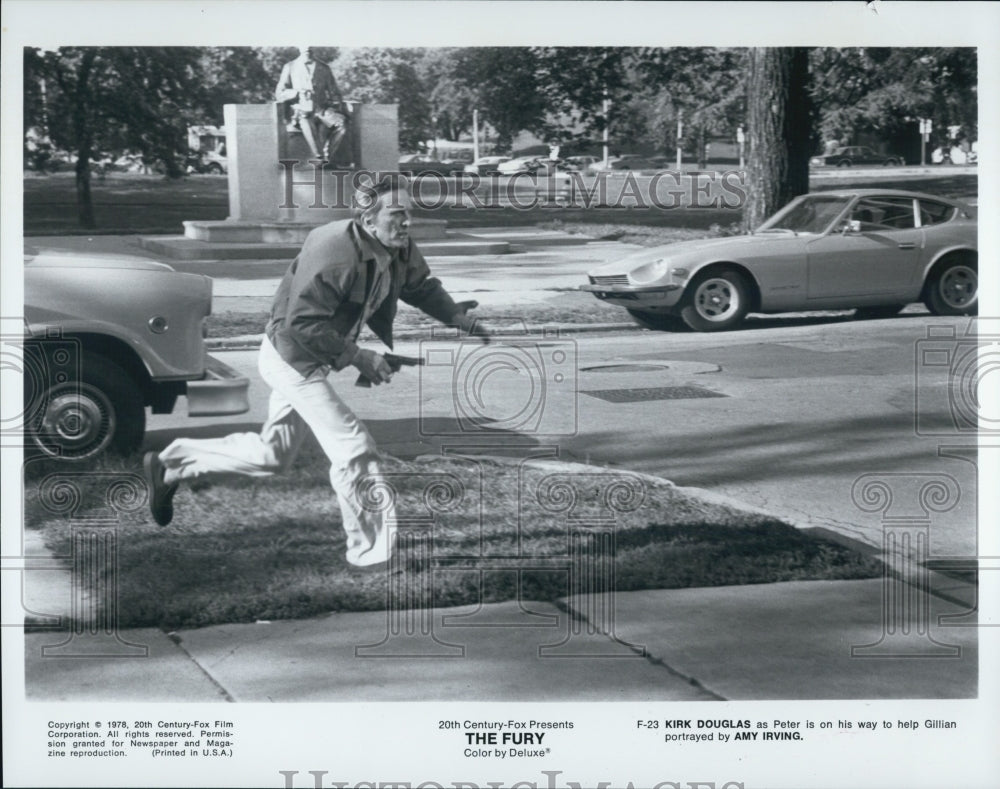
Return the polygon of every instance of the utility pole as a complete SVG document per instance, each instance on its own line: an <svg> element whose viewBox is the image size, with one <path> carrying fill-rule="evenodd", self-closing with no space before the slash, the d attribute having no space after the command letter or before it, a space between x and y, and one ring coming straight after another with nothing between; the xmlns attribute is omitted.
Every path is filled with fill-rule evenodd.
<svg viewBox="0 0 1000 789"><path fill-rule="evenodd" d="M473 109L473 161L477 161L480 157L479 152L479 141L478 128L479 124L478 117L478 109Z"/></svg>
<svg viewBox="0 0 1000 789"><path fill-rule="evenodd" d="M609 116L610 102L607 89L606 87L603 92L603 169L607 171L609 164Z"/></svg>
<svg viewBox="0 0 1000 789"><path fill-rule="evenodd" d="M677 126L677 138L676 167L677 171L680 173L682 165L682 142L683 128L682 115L681 111L678 111Z"/></svg>

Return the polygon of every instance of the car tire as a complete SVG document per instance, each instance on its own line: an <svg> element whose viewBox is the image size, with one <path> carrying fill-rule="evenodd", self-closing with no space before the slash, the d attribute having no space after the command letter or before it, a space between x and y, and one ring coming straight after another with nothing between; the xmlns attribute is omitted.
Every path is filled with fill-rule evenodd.
<svg viewBox="0 0 1000 789"><path fill-rule="evenodd" d="M704 332L731 330L739 325L749 311L750 303L750 288L743 273L731 268L722 268L704 272L695 278L685 291L680 314L685 324L695 331Z"/></svg>
<svg viewBox="0 0 1000 789"><path fill-rule="evenodd" d="M887 159L883 164L884 167L896 166L899 164L898 160L892 159Z"/></svg>
<svg viewBox="0 0 1000 789"><path fill-rule="evenodd" d="M906 305L897 304L895 305L885 305L860 307L856 309L853 317L858 320L865 320L884 319L893 317L899 314Z"/></svg>
<svg viewBox="0 0 1000 789"><path fill-rule="evenodd" d="M657 313L627 308L627 312L639 326L656 331L683 331L688 328L682 319L677 315L666 313Z"/></svg>
<svg viewBox="0 0 1000 789"><path fill-rule="evenodd" d="M976 262L965 259L956 259L946 263L933 274L926 287L924 303L934 315L976 315L978 305L978 274Z"/></svg>
<svg viewBox="0 0 1000 789"><path fill-rule="evenodd" d="M145 409L141 388L127 372L104 356L84 351L80 358L80 379L58 380L36 391L31 391L31 383L25 375L25 396L30 422L26 427L31 440L31 448L42 455L65 460L85 460L107 452L124 455L136 451L141 445L145 430Z"/></svg>
<svg viewBox="0 0 1000 789"><path fill-rule="evenodd" d="M222 166L217 163L210 163L206 168L208 173L214 175L219 175L223 174L223 170Z"/></svg>
<svg viewBox="0 0 1000 789"><path fill-rule="evenodd" d="M851 162L846 160L841 160L843 161L838 162L837 167L840 168L847 168L851 167Z"/></svg>

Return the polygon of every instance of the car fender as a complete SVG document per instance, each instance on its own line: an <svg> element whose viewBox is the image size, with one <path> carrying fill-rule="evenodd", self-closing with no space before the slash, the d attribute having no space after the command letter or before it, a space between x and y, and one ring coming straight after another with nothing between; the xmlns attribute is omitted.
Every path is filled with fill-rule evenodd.
<svg viewBox="0 0 1000 789"><path fill-rule="evenodd" d="M761 284L756 274L745 263L724 259L716 259L698 264L689 268L689 275L684 281L684 288L686 292L691 283L701 274L713 268L732 268L744 275L751 287L751 309L759 309L761 305Z"/></svg>
<svg viewBox="0 0 1000 789"><path fill-rule="evenodd" d="M966 244L956 244L936 251L933 257L926 262L923 268L921 282L925 285L932 272L940 261L949 256L955 254L970 254L978 259L978 248Z"/></svg>

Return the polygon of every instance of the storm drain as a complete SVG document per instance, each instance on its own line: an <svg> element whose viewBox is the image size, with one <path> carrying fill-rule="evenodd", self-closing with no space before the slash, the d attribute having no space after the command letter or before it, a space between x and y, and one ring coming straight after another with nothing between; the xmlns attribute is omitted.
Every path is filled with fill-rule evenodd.
<svg viewBox="0 0 1000 789"><path fill-rule="evenodd" d="M725 397L729 396L695 386L675 386L673 387L658 387L594 390L582 390L582 393L613 403L625 403L664 400L672 400Z"/></svg>

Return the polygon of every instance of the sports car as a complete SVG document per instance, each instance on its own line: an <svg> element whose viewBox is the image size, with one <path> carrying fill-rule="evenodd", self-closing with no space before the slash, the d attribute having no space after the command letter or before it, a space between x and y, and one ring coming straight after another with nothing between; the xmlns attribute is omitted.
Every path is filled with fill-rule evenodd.
<svg viewBox="0 0 1000 789"><path fill-rule="evenodd" d="M608 303L624 307L641 326L663 330L676 327L679 320L697 332L735 329L749 313L856 309L858 317L891 317L913 302L923 302L932 313L942 315L976 314L978 291L977 223L974 209L962 202L920 193L894 190L860 189L813 193L797 197L751 234L675 243L646 249L588 272L589 283L579 287Z"/></svg>

